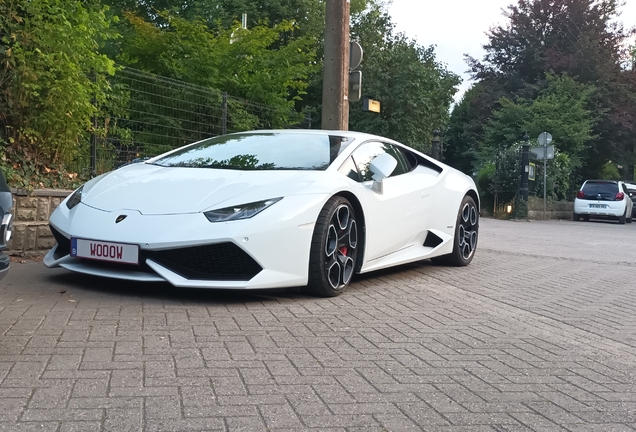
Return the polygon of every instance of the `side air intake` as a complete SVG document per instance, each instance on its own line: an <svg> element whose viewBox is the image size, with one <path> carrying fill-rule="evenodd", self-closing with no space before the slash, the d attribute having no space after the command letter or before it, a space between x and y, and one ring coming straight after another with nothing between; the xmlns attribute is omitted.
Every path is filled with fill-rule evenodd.
<svg viewBox="0 0 636 432"><path fill-rule="evenodd" d="M441 238L429 230L428 232L423 246L428 247L434 248L441 244L443 241Z"/></svg>

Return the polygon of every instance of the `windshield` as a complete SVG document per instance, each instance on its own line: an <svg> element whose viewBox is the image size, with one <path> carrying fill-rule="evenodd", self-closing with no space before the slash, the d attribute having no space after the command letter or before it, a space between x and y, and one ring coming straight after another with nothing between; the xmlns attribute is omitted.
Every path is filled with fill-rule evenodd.
<svg viewBox="0 0 636 432"><path fill-rule="evenodd" d="M251 133L224 135L199 142L153 161L155 165L174 167L210 168L245 170L325 170L348 143L346 138L321 134L285 133L277 133Z"/></svg>

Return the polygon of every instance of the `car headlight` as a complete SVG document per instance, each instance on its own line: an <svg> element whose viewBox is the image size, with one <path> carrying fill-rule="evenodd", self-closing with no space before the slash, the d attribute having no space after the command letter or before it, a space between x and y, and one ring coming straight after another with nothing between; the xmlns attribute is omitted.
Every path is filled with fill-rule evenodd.
<svg viewBox="0 0 636 432"><path fill-rule="evenodd" d="M222 222L246 219L251 218L282 199L281 197L261 201L212 210L203 213L210 222Z"/></svg>
<svg viewBox="0 0 636 432"><path fill-rule="evenodd" d="M83 186L81 186L70 196L66 203L66 205L68 209L72 209L80 203L81 201Z"/></svg>

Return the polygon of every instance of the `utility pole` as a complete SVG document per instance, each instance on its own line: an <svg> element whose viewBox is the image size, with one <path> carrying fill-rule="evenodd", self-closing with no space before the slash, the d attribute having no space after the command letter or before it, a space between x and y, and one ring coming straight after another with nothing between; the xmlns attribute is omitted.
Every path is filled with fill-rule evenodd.
<svg viewBox="0 0 636 432"><path fill-rule="evenodd" d="M326 15L324 45L324 65L322 111L322 129L329 130L348 130L349 116L348 90L349 80L349 0L326 0Z"/></svg>

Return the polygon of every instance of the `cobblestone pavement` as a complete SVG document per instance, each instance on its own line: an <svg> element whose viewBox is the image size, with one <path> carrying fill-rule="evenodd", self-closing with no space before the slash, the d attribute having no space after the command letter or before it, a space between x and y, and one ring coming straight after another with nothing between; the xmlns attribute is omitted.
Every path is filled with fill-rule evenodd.
<svg viewBox="0 0 636 432"><path fill-rule="evenodd" d="M318 299L287 291L249 293L183 290L160 284L136 284L82 276L62 270L46 270L40 262L15 263L0 286L0 430L23 431L365 431L636 431L636 276L636 225L596 222L514 222L483 219L478 255L467 268L449 268L420 263L359 277L345 294L335 299Z"/></svg>

